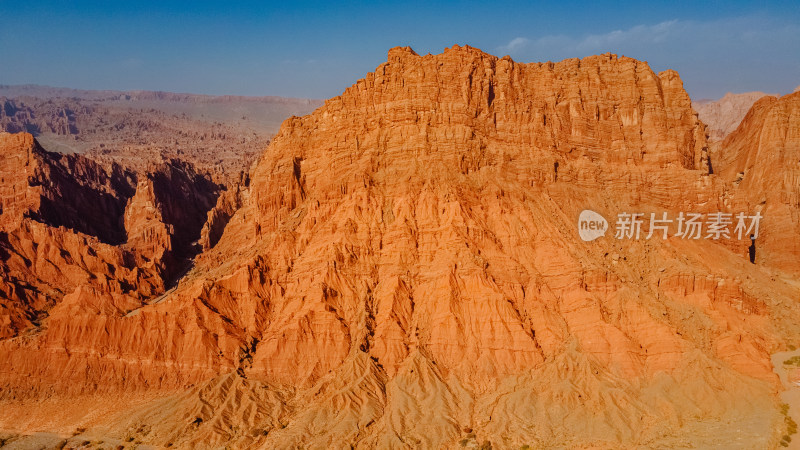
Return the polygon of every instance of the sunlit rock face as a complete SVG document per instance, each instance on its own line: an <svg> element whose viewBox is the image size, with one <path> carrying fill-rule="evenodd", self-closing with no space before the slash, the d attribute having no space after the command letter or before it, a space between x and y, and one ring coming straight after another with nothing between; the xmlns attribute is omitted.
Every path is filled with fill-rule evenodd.
<svg viewBox="0 0 800 450"><path fill-rule="evenodd" d="M65 414L60 423L66 428L84 422L102 435L160 445L284 448L432 448L491 444L498 448L717 445L734 435L758 448L778 443L783 427L770 353L800 340L796 246L798 206L792 199L798 109L793 97L774 100L724 142L725 158L710 159L704 129L676 72L654 73L646 63L610 54L553 63L521 64L467 47L453 47L438 55L419 56L408 48L390 49L387 62L308 116L288 119L240 188L214 198L198 239L203 251L173 290L159 285L149 296L100 289L92 282L71 284L28 338L0 340L0 391L14 413L35 428L46 408L32 403L46 395L52 404L86 398L147 398L135 406L119 405L101 418ZM749 240L681 239L672 225L667 238L615 239L613 230L591 241L579 238L578 217L588 208L615 226L618 213L742 212L763 214L755 265L748 259ZM148 250L167 248L169 229L155 212L146 222L135 212L123 224L139 224ZM146 210L153 199L146 181L138 181L126 211ZM782 166L769 150L739 141L783 146ZM774 143L752 140L766 132ZM134 291L146 281L130 279Z"/></svg>

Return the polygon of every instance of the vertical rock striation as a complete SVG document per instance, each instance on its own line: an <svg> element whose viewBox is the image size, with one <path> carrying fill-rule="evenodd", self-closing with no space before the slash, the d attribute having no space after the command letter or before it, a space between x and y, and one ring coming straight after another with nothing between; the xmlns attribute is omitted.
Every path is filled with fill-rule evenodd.
<svg viewBox="0 0 800 450"><path fill-rule="evenodd" d="M139 179L123 222L134 257L149 258L192 240L179 237L175 226L203 215L196 233L204 250L171 292L136 304L127 298L83 284L69 290L40 329L27 340L0 340L0 391L4 397L71 399L85 395L128 396L159 392L160 399L104 420L87 418L100 434L123 437L132 433L155 445L337 448L429 448L490 444L503 448L716 445L732 436L758 448L777 444L782 429L769 353L800 339L793 250L776 239L758 264L751 264L737 243L686 239L616 240L611 234L590 243L579 240L575 222L583 209L593 209L613 222L618 212L710 212L756 207L749 199L764 195L763 211L789 212L788 218L764 223L764 227L798 226L797 209L781 192L794 189L789 161L796 107L765 104L726 141L720 161L710 166L705 131L676 72L654 73L645 62L609 54L553 63L521 64L458 45L439 55L418 55L409 48L390 49L387 62L308 116L287 119L240 189L214 198L194 195L201 207L174 212L158 192L184 192L181 174L157 178ZM741 167L751 187L740 192L729 174ZM776 190L771 163L781 164L787 187ZM36 411L15 405L14 414L36 424ZM753 143L756 136L773 136L764 156ZM141 276L149 270L140 260L130 268Z"/></svg>

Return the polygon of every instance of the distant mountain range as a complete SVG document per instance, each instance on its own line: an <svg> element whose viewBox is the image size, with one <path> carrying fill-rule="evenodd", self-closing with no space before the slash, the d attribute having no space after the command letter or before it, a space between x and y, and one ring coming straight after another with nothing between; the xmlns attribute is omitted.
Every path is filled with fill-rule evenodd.
<svg viewBox="0 0 800 450"><path fill-rule="evenodd" d="M205 169L237 176L240 171L246 169L287 117L309 113L322 104L321 100L273 97L216 96L147 91L82 90L34 85L0 85L0 131L32 133L47 149L64 153L86 153L100 159L110 157L133 168L142 168L165 159L178 157Z"/></svg>
<svg viewBox="0 0 800 450"><path fill-rule="evenodd" d="M706 99L694 101L692 106L698 113L700 119L708 126L707 130L710 140L714 141L718 141L723 139L737 128L746 114L757 100L765 96L777 96L777 94L768 94L761 92L732 93L728 92L723 98L716 100L710 100Z"/></svg>

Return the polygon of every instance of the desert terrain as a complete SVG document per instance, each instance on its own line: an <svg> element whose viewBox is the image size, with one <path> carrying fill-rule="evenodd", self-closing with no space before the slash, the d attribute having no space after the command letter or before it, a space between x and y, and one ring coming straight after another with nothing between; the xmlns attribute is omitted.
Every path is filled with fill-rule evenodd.
<svg viewBox="0 0 800 450"><path fill-rule="evenodd" d="M609 53L554 62L521 63L458 44L438 54L419 55L409 47L390 48L384 62L337 96L324 101L266 98L223 98L148 92L77 91L27 86L0 86L0 244L0 445L10 448L727 448L797 448L800 294L800 92L778 97L759 93L727 96L716 102L692 102L677 71L656 72L644 61ZM719 238L686 239L673 221L653 238L614 236L620 213L640 213L645 217L725 213L763 217L756 236ZM610 231L592 242L579 238L579 216L587 209L608 219Z"/></svg>

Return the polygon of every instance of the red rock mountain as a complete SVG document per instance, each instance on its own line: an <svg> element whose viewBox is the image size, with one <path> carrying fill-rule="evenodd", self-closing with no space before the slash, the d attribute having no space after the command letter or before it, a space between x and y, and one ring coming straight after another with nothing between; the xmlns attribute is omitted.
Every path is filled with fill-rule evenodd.
<svg viewBox="0 0 800 450"><path fill-rule="evenodd" d="M521 64L458 45L439 55L419 56L408 48L391 49L386 63L308 116L288 118L241 186L189 210L186 203L159 201L159 179L182 200L190 188L207 191L189 175L149 176L126 186L136 194L108 188L111 196L125 196L124 243L104 243L74 225L58 228L23 213L23 220L97 255L97 268L43 257L40 264L88 274L57 283L63 294L48 297L48 317L16 328L0 341L0 429L61 432L65 440L184 447L295 448L521 448L711 447L735 442L758 449L777 445L788 426L778 401L779 384L769 354L800 343L797 232L797 134L800 124L797 95L761 102L723 146L719 160L709 156L705 129L674 70L655 74L645 62L609 54L553 63ZM748 260L748 242L680 239L613 239L612 232L593 242L580 241L576 224L583 209L592 209L612 220L621 212L760 212L764 216L755 265ZM164 250L187 244L176 228L198 223L199 210L209 208L206 222L197 228L202 249L193 266L166 294L163 273L150 264ZM17 256L42 238L19 239L18 210L3 208L5 265L28 269L25 280L52 279ZM3 177L3 198L23 202L31 178ZM4 135L3 156L37 148L29 137ZM103 193L106 178L81 184ZM12 308L25 302L9 295ZM135 263L124 264L127 250Z"/></svg>

